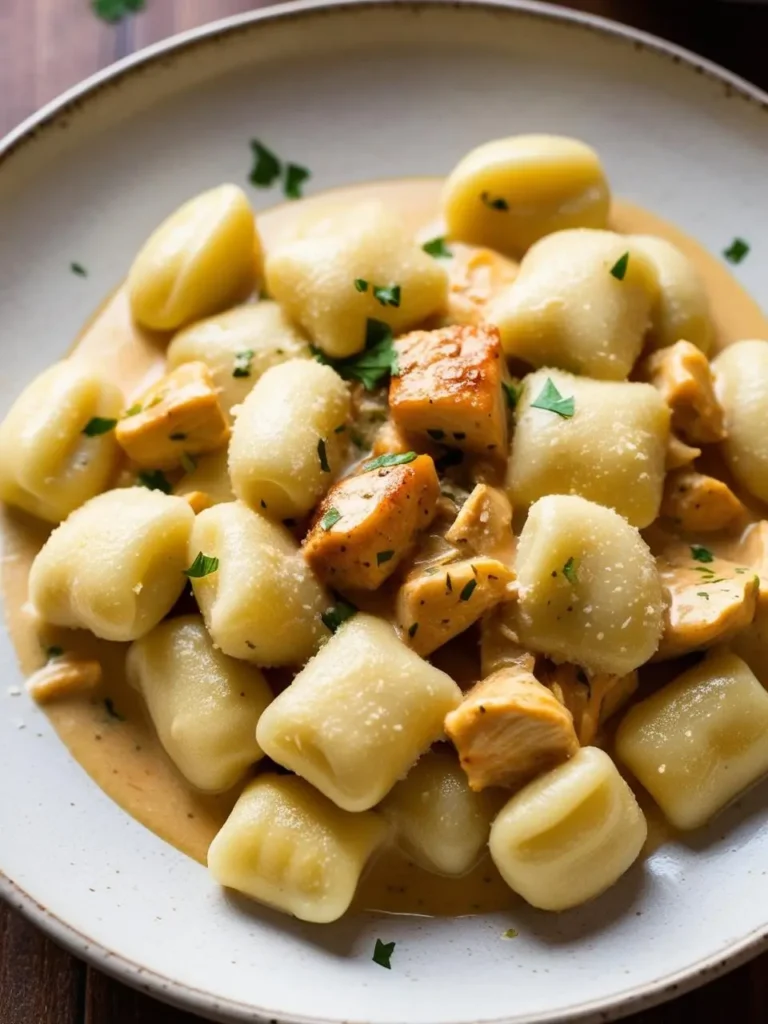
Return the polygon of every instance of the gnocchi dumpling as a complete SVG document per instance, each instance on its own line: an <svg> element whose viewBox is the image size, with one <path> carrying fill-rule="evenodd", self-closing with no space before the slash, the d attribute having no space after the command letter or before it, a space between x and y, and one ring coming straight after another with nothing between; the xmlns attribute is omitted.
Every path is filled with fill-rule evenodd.
<svg viewBox="0 0 768 1024"><path fill-rule="evenodd" d="M548 496L533 504L519 539L516 565L519 589L516 611L516 632L521 645L557 660L573 662L592 671L624 675L646 662L656 652L663 629L662 587L655 561L640 533L615 512L575 496Z"/></svg>
<svg viewBox="0 0 768 1024"><path fill-rule="evenodd" d="M219 560L216 571L191 580L195 596L215 645L228 655L266 667L303 664L315 651L326 631L320 618L331 602L303 559L297 543L287 529L254 512L240 502L218 504L201 512L195 519L188 545L188 564L192 564L199 553Z"/></svg>
<svg viewBox="0 0 768 1024"><path fill-rule="evenodd" d="M498 327L506 354L537 367L552 366L597 379L626 380L641 351L659 289L653 262L626 237L609 231L579 229L554 233L538 241L523 258L516 280L489 305L487 318Z"/></svg>
<svg viewBox="0 0 768 1024"><path fill-rule="evenodd" d="M277 303L265 300L254 304L245 305L193 324L180 332L174 337L167 351L168 368L172 369L189 362L202 361L209 367L223 408L228 413L243 401L266 369L290 359L309 358L311 353L307 341L290 321Z"/></svg>
<svg viewBox="0 0 768 1024"><path fill-rule="evenodd" d="M276 762L304 777L336 804L348 811L364 811L376 805L428 747L442 736L444 718L461 700L461 690L448 675L430 665L400 642L391 624L367 614L359 614L343 625L261 717L256 736L263 750Z"/></svg>
<svg viewBox="0 0 768 1024"><path fill-rule="evenodd" d="M470 871L485 853L492 819L503 798L493 791L473 792L453 752L446 748L436 748L426 753L409 772L406 778L395 785L381 806L382 813L392 823L397 841L405 854L428 871L447 876L461 876Z"/></svg>
<svg viewBox="0 0 768 1024"><path fill-rule="evenodd" d="M229 448L229 470L234 492L249 506L277 519L301 516L309 512L330 487L341 468L347 444L345 427L350 414L351 402L348 386L333 369L312 360L291 360L266 371L246 398L237 415Z"/></svg>
<svg viewBox="0 0 768 1024"><path fill-rule="evenodd" d="M728 467L737 481L761 501L768 501L768 340L744 340L728 346L713 362L716 394L724 413L726 438L722 443L721 449Z"/></svg>
<svg viewBox="0 0 768 1024"><path fill-rule="evenodd" d="M98 374L68 360L53 365L36 378L19 396L0 426L0 499L49 522L59 523L75 509L106 488L116 469L119 451L112 428L123 408L123 398L119 389Z"/></svg>
<svg viewBox="0 0 768 1024"><path fill-rule="evenodd" d="M442 200L443 211L450 236L462 242L484 245L517 258L543 236L568 228L604 228L607 224L610 201L609 187L599 158L593 149L579 140L560 136L530 134L514 136L485 143L468 153L453 170L445 183Z"/></svg>
<svg viewBox="0 0 768 1024"><path fill-rule="evenodd" d="M528 506L546 494L574 494L615 509L634 526L645 528L658 516L663 494L666 454L670 428L670 410L654 386L639 383L596 381L553 370L541 370L526 377L516 412L516 427L507 473L507 492L514 506Z"/></svg>
<svg viewBox="0 0 768 1024"><path fill-rule="evenodd" d="M29 599L42 620L63 627L88 629L97 636L112 641L131 641L145 635L171 610L187 582L183 571L189 566L187 546L195 516L188 504L181 498L140 487L111 490L86 502L53 531L31 566L29 578Z"/></svg>
<svg viewBox="0 0 768 1024"><path fill-rule="evenodd" d="M145 636L134 642L128 652L126 665L129 682L141 692L162 745L179 770L191 784L202 791L217 792L229 789L243 777L248 768L263 756L254 736L258 719L273 698L269 686L258 668L227 656L215 648L202 620L198 615L187 615L161 623Z"/></svg>
<svg viewBox="0 0 768 1024"><path fill-rule="evenodd" d="M365 865L387 838L387 823L377 813L350 814L338 808L315 791L304 780L294 777L265 774L250 782L238 800L231 814L209 848L208 865L211 874L217 882L305 921L327 923L338 920L348 909Z"/></svg>
<svg viewBox="0 0 768 1024"><path fill-rule="evenodd" d="M132 314L139 324L150 329L170 331L224 309L245 298L254 286L261 248L253 214L244 191L228 183L197 196L180 207L155 230L137 256L129 272L127 285Z"/></svg>
<svg viewBox="0 0 768 1024"><path fill-rule="evenodd" d="M195 466L181 478L174 488L175 493L182 496L188 496L194 494L203 494L207 498L206 506L235 501L228 470L228 450L224 449L202 456L195 460Z"/></svg>
<svg viewBox="0 0 768 1024"><path fill-rule="evenodd" d="M655 272L658 289L656 299L651 311L651 328L648 340L651 348L666 348L684 339L706 353L710 350L713 334L713 327L708 298L703 279L690 259L679 249L667 240L651 236L633 235L627 239L633 251L642 253L650 260Z"/></svg>
<svg viewBox="0 0 768 1024"><path fill-rule="evenodd" d="M543 910L562 911L579 905L595 897L613 885L638 858L647 836L647 823L631 790L608 755L597 747L585 747L567 762L530 783L510 799L492 824L489 846L492 858L507 884L530 904Z"/></svg>
<svg viewBox="0 0 768 1024"><path fill-rule="evenodd" d="M450 323L472 325L478 325L487 320L488 306L498 294L515 280L519 267L518 263L491 249L452 243L450 249L453 257L448 264L449 288L447 318Z"/></svg>
<svg viewBox="0 0 768 1024"><path fill-rule="evenodd" d="M448 282L446 270L416 244L405 226L390 209L379 203L366 203L337 212L309 228L303 235L279 246L268 255L265 267L269 292L327 355L334 357L346 357L361 351L365 346L367 320L372 319L387 323L396 335L417 326L430 316L443 311L447 302Z"/></svg>
<svg viewBox="0 0 768 1024"><path fill-rule="evenodd" d="M616 739L616 754L655 799L670 822L679 829L693 829L703 825L737 795L768 772L768 695L745 663L724 647L710 652L705 659L629 710L621 722Z"/></svg>

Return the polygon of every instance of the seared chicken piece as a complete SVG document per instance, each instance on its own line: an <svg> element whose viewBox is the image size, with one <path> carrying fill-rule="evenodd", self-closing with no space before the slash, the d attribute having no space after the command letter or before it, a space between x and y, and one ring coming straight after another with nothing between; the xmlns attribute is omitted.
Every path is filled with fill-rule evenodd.
<svg viewBox="0 0 768 1024"><path fill-rule="evenodd" d="M760 581L752 569L713 556L705 547L679 544L669 548L657 561L664 594L665 611L663 636L653 661L665 660L727 641L749 625L756 615Z"/></svg>
<svg viewBox="0 0 768 1024"><path fill-rule="evenodd" d="M448 267L449 280L448 319L461 324L480 324L485 320L488 306L498 293L510 285L518 274L519 264L490 249L471 247L453 243L451 247L455 256Z"/></svg>
<svg viewBox="0 0 768 1024"><path fill-rule="evenodd" d="M403 430L420 434L440 443L468 451L506 455L507 437L506 401L502 386L506 371L497 328L490 325L476 326L456 326L430 331L415 331L397 340L399 375L391 377L389 400L392 418Z"/></svg>
<svg viewBox="0 0 768 1024"><path fill-rule="evenodd" d="M512 585L515 578L514 572L495 558L479 557L412 571L399 589L396 602L396 619L411 648L425 657L476 622L482 614L495 605L514 596Z"/></svg>
<svg viewBox="0 0 768 1024"><path fill-rule="evenodd" d="M454 522L446 534L446 540L464 554L483 554L511 560L514 553L514 541L511 524L512 518L512 506L503 490L479 483L472 491L458 513Z"/></svg>
<svg viewBox="0 0 768 1024"><path fill-rule="evenodd" d="M317 576L331 586L342 591L352 589L375 590L392 574L412 547L418 533L433 521L440 492L438 479L432 459L423 454L403 463L366 469L375 459L364 463L359 472L340 481L331 488L318 509L313 525L304 542L304 557Z"/></svg>
<svg viewBox="0 0 768 1024"><path fill-rule="evenodd" d="M489 786L502 786L516 789L573 756L580 749L570 713L551 692L529 672L519 666L500 670L479 683L466 695L460 706L446 716L445 729L458 751L461 764L474 791L479 791Z"/></svg>
<svg viewBox="0 0 768 1024"><path fill-rule="evenodd" d="M182 495L196 515L208 508L212 507L216 503L210 494L204 491L197 490L188 492Z"/></svg>
<svg viewBox="0 0 768 1024"><path fill-rule="evenodd" d="M674 520L683 530L693 532L711 532L720 530L733 524L746 513L745 507L724 481L686 468L667 474L661 508L661 514Z"/></svg>
<svg viewBox="0 0 768 1024"><path fill-rule="evenodd" d="M702 453L701 448L693 447L688 445L673 434L670 434L668 443L665 464L666 471L671 471L682 468L690 467L693 463Z"/></svg>
<svg viewBox="0 0 768 1024"><path fill-rule="evenodd" d="M530 673L534 672L536 656L520 644L515 627L516 601L510 600L498 605L482 616L480 624L480 640L481 674L484 679L504 667L518 667Z"/></svg>
<svg viewBox="0 0 768 1024"><path fill-rule="evenodd" d="M412 451L428 454L434 459L440 455L440 447L421 436L407 433L392 420L388 419L379 429L374 438L371 455L375 457L389 453L404 453Z"/></svg>
<svg viewBox="0 0 768 1024"><path fill-rule="evenodd" d="M102 667L98 661L81 659L66 655L53 659L28 677L26 684L27 691L37 703L43 704L55 700L78 695L95 689L102 680Z"/></svg>
<svg viewBox="0 0 768 1024"><path fill-rule="evenodd" d="M600 673L589 676L582 668L566 663L559 665L554 665L546 671L544 681L556 697L571 713L578 738L582 746L591 745L600 726L624 706L638 688L638 677L636 671L623 676Z"/></svg>
<svg viewBox="0 0 768 1024"><path fill-rule="evenodd" d="M132 460L142 466L159 469L171 469L182 464L184 457L217 450L227 444L230 434L230 430L208 367L203 362L191 362L182 365L164 376L145 393L127 415L117 423L115 433L117 441Z"/></svg>
<svg viewBox="0 0 768 1024"><path fill-rule="evenodd" d="M691 444L714 443L722 440L725 436L723 411L715 395L713 377L709 363L702 351L688 341L679 341L673 345L651 354L640 368L640 373L659 390L672 411L672 428Z"/></svg>

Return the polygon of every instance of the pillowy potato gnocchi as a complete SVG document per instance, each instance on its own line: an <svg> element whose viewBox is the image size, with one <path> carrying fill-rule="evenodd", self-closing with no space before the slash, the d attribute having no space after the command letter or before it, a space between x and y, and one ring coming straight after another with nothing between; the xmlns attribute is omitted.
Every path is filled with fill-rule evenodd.
<svg viewBox="0 0 768 1024"><path fill-rule="evenodd" d="M215 649L201 617L189 614L163 622L130 647L127 657L128 681L143 694L151 718L163 747L181 772L198 790L216 792L229 789L242 779L248 768L263 756L254 736L258 719L272 699L272 693L259 669L227 656Z"/></svg>
<svg viewBox="0 0 768 1024"><path fill-rule="evenodd" d="M209 870L217 882L305 921L327 923L339 919L348 909L364 867L374 852L386 840L388 829L384 820L376 813L350 814L332 804L300 778L265 774L254 780L245 788L227 821L211 844L208 855Z"/></svg>
<svg viewBox="0 0 768 1024"><path fill-rule="evenodd" d="M266 370L290 359L309 358L311 353L307 341L290 321L277 303L265 300L254 304L244 305L191 325L174 336L167 352L168 367L172 369L189 362L202 361L209 367L223 407L228 414L243 401Z"/></svg>
<svg viewBox="0 0 768 1024"><path fill-rule="evenodd" d="M625 380L641 352L659 290L654 263L626 237L609 231L585 230L560 231L537 242L523 258L516 281L488 307L487 318L498 327L506 354L537 367L551 366L603 380Z"/></svg>
<svg viewBox="0 0 768 1024"><path fill-rule="evenodd" d="M129 641L144 636L168 614L184 588L188 564L187 546L195 516L185 500L141 487L112 490L87 501L55 529L31 565L29 580L29 599L42 620L58 626L87 629L100 638L116 641Z"/></svg>
<svg viewBox="0 0 768 1024"><path fill-rule="evenodd" d="M224 502L231 502L235 500L228 471L228 449L221 449L220 451L199 457L193 469L184 475L174 488L176 494L186 497L193 494L204 495L206 499L205 507Z"/></svg>
<svg viewBox="0 0 768 1024"><path fill-rule="evenodd" d="M717 398L724 411L726 438L722 443L721 449L728 467L738 482L761 501L768 501L768 340L744 340L728 346L713 362Z"/></svg>
<svg viewBox="0 0 768 1024"><path fill-rule="evenodd" d="M616 736L616 754L655 799L670 822L679 829L694 829L704 824L747 787L768 772L768 695L743 660L723 647L710 652L704 660L626 712Z"/></svg>
<svg viewBox="0 0 768 1024"><path fill-rule="evenodd" d="M586 902L609 888L637 860L647 835L646 821L630 789L607 754L595 747L586 747L564 764L532 782L511 798L493 823L489 845L493 860L508 885L534 907L551 911L562 911Z"/></svg>
<svg viewBox="0 0 768 1024"><path fill-rule="evenodd" d="M397 334L416 326L432 315L443 311L447 303L448 281L446 270L415 243L409 231L393 212L379 203L366 203L337 212L307 230L305 234L278 247L267 256L266 267L267 285L270 293L326 354L332 357L346 357L362 351L365 345L367 320L374 319L385 323Z"/></svg>
<svg viewBox="0 0 768 1024"><path fill-rule="evenodd" d="M528 506L546 494L574 494L615 509L636 527L645 528L658 516L663 493L666 453L669 437L670 410L654 387L637 383L596 381L551 370L541 370L526 377L516 410L516 427L507 473L507 492L514 506Z"/></svg>
<svg viewBox="0 0 768 1024"><path fill-rule="evenodd" d="M571 661L592 671L624 675L648 661L658 647L663 628L662 589L655 560L639 532L613 511L575 496L544 496L531 509L519 539L516 565L519 588L515 629L522 645L559 661Z"/></svg>
<svg viewBox="0 0 768 1024"><path fill-rule="evenodd" d="M666 240L651 236L630 235L627 240L633 251L643 253L651 262L655 272L658 290L656 300L651 311L651 329L648 340L650 347L656 349L673 345L682 340L688 341L705 353L709 352L714 332L707 293L701 275L688 257L678 248Z"/></svg>
<svg viewBox="0 0 768 1024"><path fill-rule="evenodd" d="M189 540L187 564L192 564L199 553L218 560L215 571L191 580L195 596L215 645L228 655L263 666L301 665L314 653L326 631L320 616L332 603L307 566L296 542L287 529L254 512L239 502L217 504L196 516Z"/></svg>
<svg viewBox="0 0 768 1024"><path fill-rule="evenodd" d="M117 468L119 452L112 429L123 408L123 398L119 389L101 376L68 359L49 367L23 391L0 425L0 499L49 522L59 523L74 510L107 487Z"/></svg>
<svg viewBox="0 0 768 1024"><path fill-rule="evenodd" d="M599 157L588 145L573 138L547 135L520 135L485 143L467 154L448 177L443 190L443 211L450 236L458 241L487 246L513 257L519 257L539 239L554 232L572 228L606 228L610 201L609 188Z"/></svg>
<svg viewBox="0 0 768 1024"><path fill-rule="evenodd" d="M444 716L461 702L461 690L449 676L430 665L400 642L390 624L373 616L359 613L341 628L266 711L259 723L256 736L261 747L273 760L302 776L344 810L359 812L375 806L433 742L442 737Z"/></svg>
<svg viewBox="0 0 768 1024"><path fill-rule="evenodd" d="M241 406L233 429L229 452L229 469L234 492L250 506L276 519L302 516L309 512L330 487L341 468L347 444L345 427L350 414L351 403L348 386L332 368L307 360L291 360L265 372Z"/></svg>
<svg viewBox="0 0 768 1024"><path fill-rule="evenodd" d="M392 823L399 844L406 855L428 871L447 876L461 876L470 871L483 855L490 831L491 820L504 798L500 792L473 793L453 751L446 748L436 748L426 753L409 772L406 778L395 785L381 806L382 813Z"/></svg>
<svg viewBox="0 0 768 1024"><path fill-rule="evenodd" d="M234 185L222 185L198 196L183 205L164 221L150 237L136 258L129 272L127 285L132 313L137 322L144 327L161 331L171 331L242 301L254 287L261 248L252 210L243 191Z"/></svg>

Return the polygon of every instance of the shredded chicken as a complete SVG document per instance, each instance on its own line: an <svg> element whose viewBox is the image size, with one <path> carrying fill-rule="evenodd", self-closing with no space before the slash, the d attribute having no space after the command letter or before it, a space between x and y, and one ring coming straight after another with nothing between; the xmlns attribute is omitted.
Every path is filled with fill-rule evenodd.
<svg viewBox="0 0 768 1024"><path fill-rule="evenodd" d="M688 442L695 444L720 442L725 436L724 415L715 395L713 376L708 360L702 351L688 341L678 341L675 345L653 352L640 367L640 376L648 380L659 390L672 411L672 428Z"/></svg>
<svg viewBox="0 0 768 1024"><path fill-rule="evenodd" d="M701 456L702 452L700 448L690 446L671 433L670 435L667 448L665 465L666 471L671 471L682 468L690 467L697 458Z"/></svg>
<svg viewBox="0 0 768 1024"><path fill-rule="evenodd" d="M453 245L454 257L448 267L449 281L448 314L450 320L463 324L479 324L485 320L488 306L498 293L510 285L517 276L520 265L490 249Z"/></svg>
<svg viewBox="0 0 768 1024"><path fill-rule="evenodd" d="M688 532L713 532L729 527L745 516L746 509L727 484L719 479L688 469L681 469L667 475L661 509L661 514L674 520L679 527Z"/></svg>
<svg viewBox="0 0 768 1024"><path fill-rule="evenodd" d="M512 518L512 507L505 493L501 489L478 483L472 491L458 513L454 522L446 534L446 540L464 554L482 554L497 557L502 561L511 563L514 555L514 541L511 524Z"/></svg>
<svg viewBox="0 0 768 1024"><path fill-rule="evenodd" d="M445 721L445 731L456 747L471 788L477 792L491 785L517 788L573 756L580 749L571 714L544 685L521 666L500 669L470 690L458 708L448 714Z"/></svg>
<svg viewBox="0 0 768 1024"><path fill-rule="evenodd" d="M544 681L556 697L571 713L577 735L582 746L591 745L597 736L599 727L624 706L636 691L638 686L637 671L623 676L600 673L590 675L575 665L565 663L560 665L553 665L546 670Z"/></svg>
<svg viewBox="0 0 768 1024"><path fill-rule="evenodd" d="M480 635L481 674L483 679L502 668L518 666L533 674L536 656L520 644L514 624L514 618L516 610L515 602L511 600L498 605L482 616L480 624Z"/></svg>

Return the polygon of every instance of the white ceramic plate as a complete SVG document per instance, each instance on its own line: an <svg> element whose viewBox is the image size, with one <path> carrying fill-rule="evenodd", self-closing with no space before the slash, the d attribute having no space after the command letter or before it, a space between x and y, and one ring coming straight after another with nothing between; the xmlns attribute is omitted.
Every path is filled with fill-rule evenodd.
<svg viewBox="0 0 768 1024"><path fill-rule="evenodd" d="M531 3L377 3L291 5L231 20L156 47L76 89L13 133L0 149L0 412L31 377L62 354L87 316L122 276L147 232L183 199L222 181L246 182L251 136L312 169L311 191L382 177L444 173L472 146L491 138L528 130L581 136L600 150L616 192L669 217L717 253L737 234L749 238L753 252L737 273L758 298L768 299L768 202L764 181L768 158L768 97L697 58L619 26ZM501 941L508 919L354 918L331 927L311 927L226 898L202 870L127 817L85 776L26 697L10 696L20 679L9 640L0 634L0 893L77 954L155 995L219 1020L350 1021L384 1024L605 1020L670 996L756 953L768 937L768 827L763 786L700 835L660 850L599 901L558 918L522 909L515 918L519 939ZM370 960L375 937L398 942L390 972ZM72 259L89 266L85 281L69 273ZM274 195L253 193L256 208L274 202Z"/></svg>

